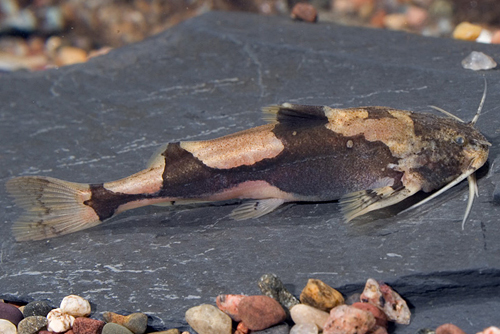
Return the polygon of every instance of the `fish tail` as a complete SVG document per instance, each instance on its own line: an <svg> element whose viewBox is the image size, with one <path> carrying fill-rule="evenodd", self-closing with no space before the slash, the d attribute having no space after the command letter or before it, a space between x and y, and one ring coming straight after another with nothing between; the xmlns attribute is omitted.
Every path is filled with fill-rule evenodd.
<svg viewBox="0 0 500 334"><path fill-rule="evenodd" d="M16 241L40 240L74 232L95 226L101 222L94 209L84 203L91 198L91 191L88 184L74 183L61 180L55 178L39 176L25 176L9 180L6 184L7 190L14 199L17 205L26 210L11 228Z"/></svg>

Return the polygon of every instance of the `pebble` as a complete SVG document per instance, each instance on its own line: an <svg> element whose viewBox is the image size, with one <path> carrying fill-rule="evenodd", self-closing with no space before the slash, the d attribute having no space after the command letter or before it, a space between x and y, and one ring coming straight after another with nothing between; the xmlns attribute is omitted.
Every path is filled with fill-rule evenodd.
<svg viewBox="0 0 500 334"><path fill-rule="evenodd" d="M15 326L19 325L18 324L24 317L21 311L16 307L10 304L2 303L0 303L0 319L4 319L7 320Z"/></svg>
<svg viewBox="0 0 500 334"><path fill-rule="evenodd" d="M63 313L61 309L57 308L50 311L47 316L48 322L47 330L54 332L65 332L69 330L72 326L75 319L73 316Z"/></svg>
<svg viewBox="0 0 500 334"><path fill-rule="evenodd" d="M497 30L494 32L493 33L491 41L492 44L500 44L500 30Z"/></svg>
<svg viewBox="0 0 500 334"><path fill-rule="evenodd" d="M263 294L276 300L287 310L300 303L298 299L294 296L287 290L282 282L277 275L273 274L264 274L259 280L258 285L260 289Z"/></svg>
<svg viewBox="0 0 500 334"><path fill-rule="evenodd" d="M239 322L237 326L236 330L234 334L246 334L250 332L249 328L247 327L245 323L241 322Z"/></svg>
<svg viewBox="0 0 500 334"><path fill-rule="evenodd" d="M492 40L493 34L492 32L486 29L482 29L481 33L480 34L476 40L478 43L490 44Z"/></svg>
<svg viewBox="0 0 500 334"><path fill-rule="evenodd" d="M366 333L376 325L376 321L373 315L369 312L358 309L352 306L342 305L331 310L329 318L324 329L323 334L362 334Z"/></svg>
<svg viewBox="0 0 500 334"><path fill-rule="evenodd" d="M472 24L468 22L462 22L456 26L453 32L453 38L458 39L470 41L474 41L478 38L481 33L482 29L480 26Z"/></svg>
<svg viewBox="0 0 500 334"><path fill-rule="evenodd" d="M308 324L312 323L320 329L323 330L324 326L327 321L329 317L329 313L310 306L305 304L300 304L293 307L290 311L291 317L295 324Z"/></svg>
<svg viewBox="0 0 500 334"><path fill-rule="evenodd" d="M289 334L290 329L287 323L282 323L263 330L257 331L252 331L251 334Z"/></svg>
<svg viewBox="0 0 500 334"><path fill-rule="evenodd" d="M64 297L60 304L60 308L62 312L76 317L86 317L90 315L91 311L91 307L89 302L85 299L79 296L75 295L71 295Z"/></svg>
<svg viewBox="0 0 500 334"><path fill-rule="evenodd" d="M360 301L371 303L384 311L387 316L388 320L393 321L397 323L406 325L410 323L411 313L405 301L401 297L401 296L394 291L387 285L383 283L379 283L373 279L369 278L367 281L363 292L360 297Z"/></svg>
<svg viewBox="0 0 500 334"><path fill-rule="evenodd" d="M81 317L77 317L79 318L76 318L73 324L72 331L73 329L74 334L99 334L101 333L104 326L105 326L105 322L98 320L87 318Z"/></svg>
<svg viewBox="0 0 500 334"><path fill-rule="evenodd" d="M31 316L24 318L18 325L18 334L34 334L38 333L38 331L47 329L48 321L46 317L42 316Z"/></svg>
<svg viewBox="0 0 500 334"><path fill-rule="evenodd" d="M481 332L477 333L478 334L500 334L500 328L493 326L492 326L485 329Z"/></svg>
<svg viewBox="0 0 500 334"><path fill-rule="evenodd" d="M448 324L444 324L438 327L435 332L437 334L466 334L463 330L458 327L457 326L450 323L446 323Z"/></svg>
<svg viewBox="0 0 500 334"><path fill-rule="evenodd" d="M17 334L17 330L15 325L11 322L5 319L0 319L0 333L3 334Z"/></svg>
<svg viewBox="0 0 500 334"><path fill-rule="evenodd" d="M55 62L57 66L64 66L79 63L85 62L87 59L87 54L85 50L79 48L68 46L64 46L59 49L56 54Z"/></svg>
<svg viewBox="0 0 500 334"><path fill-rule="evenodd" d="M133 334L130 330L125 327L115 323L107 323L103 328L101 334Z"/></svg>
<svg viewBox="0 0 500 334"><path fill-rule="evenodd" d="M105 312L103 315L104 320L109 323L115 323L123 326L129 329L135 334L142 334L146 332L148 318L146 314L142 313L133 313L127 316L120 315L112 312Z"/></svg>
<svg viewBox="0 0 500 334"><path fill-rule="evenodd" d="M199 334L232 334L232 323L231 318L216 307L208 304L204 304L188 309L185 314L185 318L188 324Z"/></svg>
<svg viewBox="0 0 500 334"><path fill-rule="evenodd" d="M270 297L259 295L261 296L248 296L242 299L239 304L239 314L242 320L249 329L254 330L263 330L279 323L286 319L286 314L282 306L274 299Z"/></svg>
<svg viewBox="0 0 500 334"><path fill-rule="evenodd" d="M353 304L352 305L352 306L362 310L367 311L373 314L376 320L377 325L382 327L387 328L387 324L388 320L386 315L382 310L375 306L369 303L366 303L358 302Z"/></svg>
<svg viewBox="0 0 500 334"><path fill-rule="evenodd" d="M406 12L406 20L409 26L413 27L414 28L422 28L426 22L428 18L429 15L427 10L423 8L414 5L410 5L412 6L409 6Z"/></svg>
<svg viewBox="0 0 500 334"><path fill-rule="evenodd" d="M53 309L48 302L44 301L35 301L28 303L24 308L23 313L24 317L35 316L39 316L46 317L49 312Z"/></svg>
<svg viewBox="0 0 500 334"><path fill-rule="evenodd" d="M296 3L292 9L291 14L291 18L297 20L299 20L309 22L317 22L318 14L316 9L311 4L305 3Z"/></svg>
<svg viewBox="0 0 500 334"><path fill-rule="evenodd" d="M169 329L169 330L157 332L152 332L147 334L180 334L180 331L177 329ZM186 333L188 332L185 332L182 334Z"/></svg>
<svg viewBox="0 0 500 334"><path fill-rule="evenodd" d="M472 51L467 57L462 60L462 64L463 68L472 70L476 71L481 70L487 70L495 68L497 64L491 57L487 55L482 52Z"/></svg>
<svg viewBox="0 0 500 334"><path fill-rule="evenodd" d="M318 334L318 328L315 324L311 323L303 323L301 324L296 324L291 328L290 333L291 334Z"/></svg>
<svg viewBox="0 0 500 334"><path fill-rule="evenodd" d="M382 327L382 326L375 325L370 331L369 333L372 334L388 334L386 327Z"/></svg>
<svg viewBox="0 0 500 334"><path fill-rule="evenodd" d="M392 30L400 30L404 29L407 25L407 18L405 14L401 13L397 13L393 14L390 14L386 15L383 19L383 23L384 27L385 27Z"/></svg>
<svg viewBox="0 0 500 334"><path fill-rule="evenodd" d="M304 288L300 295L300 301L305 304L309 305L315 308L328 312L333 308L339 305L344 304L344 299L341 293L326 284L318 279L309 279L307 284Z"/></svg>
<svg viewBox="0 0 500 334"><path fill-rule="evenodd" d="M242 321L238 314L238 308L239 302L247 295L240 295L228 294L226 295L219 295L216 299L216 303L218 308L225 313L231 317L234 321L238 322Z"/></svg>
<svg viewBox="0 0 500 334"><path fill-rule="evenodd" d="M427 328L423 328L419 329L416 333L417 334L435 334L435 330Z"/></svg>

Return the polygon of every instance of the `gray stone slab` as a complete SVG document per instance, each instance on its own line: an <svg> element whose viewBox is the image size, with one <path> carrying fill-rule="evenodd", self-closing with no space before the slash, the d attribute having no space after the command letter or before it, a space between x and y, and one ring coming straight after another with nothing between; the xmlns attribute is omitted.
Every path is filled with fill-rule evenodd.
<svg viewBox="0 0 500 334"><path fill-rule="evenodd" d="M463 69L459 62L473 50L482 51L500 61L499 47L444 39L428 38L404 33L339 26L325 23L307 24L281 18L214 12L188 21L158 35L79 65L33 73L0 74L0 183L18 175L46 175L79 182L101 182L121 178L140 170L158 145L163 142L212 138L262 124L260 107L281 102L351 107L366 105L381 105L426 112L429 104L439 106L466 120L473 118L483 91L483 74L489 87L484 113L477 125L493 144L489 166L498 164L500 76L498 71L479 73ZM462 184L430 204L412 212L394 217L394 208L347 225L342 222L337 203L305 204L290 206L256 220L236 222L227 218L234 205L176 208L147 207L128 212L107 223L82 232L42 242L15 243L9 230L20 210L14 207L3 186L0 190L0 242L0 298L26 301L46 299L57 305L65 294L78 294L92 301L96 318L104 311L143 311L151 316L151 325L157 329L173 327L185 329L184 312L193 305L212 302L219 293L258 294L257 280L263 273L276 273L297 296L309 278L318 278L348 294L360 290L369 276L393 285L412 305L414 316L409 326L394 326L396 333L414 333L418 329L453 322L471 334L497 322L500 305L500 247L499 206L491 202L498 177L497 168L484 169L478 185L480 193L464 230L459 226L466 204L467 184Z"/></svg>

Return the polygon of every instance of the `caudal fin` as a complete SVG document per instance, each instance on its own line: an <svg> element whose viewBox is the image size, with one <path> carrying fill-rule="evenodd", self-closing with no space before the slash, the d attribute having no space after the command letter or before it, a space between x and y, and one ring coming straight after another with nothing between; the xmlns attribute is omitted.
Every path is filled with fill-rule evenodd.
<svg viewBox="0 0 500 334"><path fill-rule="evenodd" d="M91 197L89 185L69 182L49 177L35 176L27 176L10 179L6 185L7 191L14 197L16 204L26 210L22 216L15 222L12 228L13 235L17 241L41 240L74 232L94 226L100 223L99 217L92 208L83 203Z"/></svg>

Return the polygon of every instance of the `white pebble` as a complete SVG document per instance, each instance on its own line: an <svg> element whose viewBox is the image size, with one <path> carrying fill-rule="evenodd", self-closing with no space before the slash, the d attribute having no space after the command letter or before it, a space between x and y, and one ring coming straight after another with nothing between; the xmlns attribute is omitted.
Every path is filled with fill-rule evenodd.
<svg viewBox="0 0 500 334"><path fill-rule="evenodd" d="M0 333L5 334L17 334L17 329L15 325L9 321L4 319L0 319Z"/></svg>
<svg viewBox="0 0 500 334"><path fill-rule="evenodd" d="M303 323L301 324L296 324L291 328L290 333L291 334L318 334L318 328L315 324L311 323Z"/></svg>
<svg viewBox="0 0 500 334"><path fill-rule="evenodd" d="M292 307L290 311L291 317L295 324L308 324L312 323L316 325L321 329L323 329L324 325L327 321L329 317L329 313L304 304L299 304Z"/></svg>
<svg viewBox="0 0 500 334"><path fill-rule="evenodd" d="M47 316L48 323L47 330L54 332L65 332L72 328L75 318L72 316L63 312L59 307L58 309L54 309L49 312Z"/></svg>
<svg viewBox="0 0 500 334"><path fill-rule="evenodd" d="M75 317L86 317L90 315L91 311L91 307L88 301L80 296L74 295L65 296L60 305L60 309L65 313L71 315Z"/></svg>
<svg viewBox="0 0 500 334"><path fill-rule="evenodd" d="M476 40L476 42L480 43L489 44L491 43L493 35L493 33L488 30L484 29L483 28L480 34Z"/></svg>
<svg viewBox="0 0 500 334"><path fill-rule="evenodd" d="M491 57L481 52L473 51L472 53L462 60L462 66L466 69L470 69L475 71L482 70L487 70L495 68L497 64Z"/></svg>
<svg viewBox="0 0 500 334"><path fill-rule="evenodd" d="M500 334L500 328L493 326L492 326L485 329L481 332L477 333L478 334Z"/></svg>

